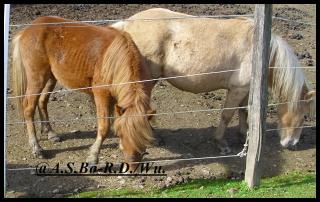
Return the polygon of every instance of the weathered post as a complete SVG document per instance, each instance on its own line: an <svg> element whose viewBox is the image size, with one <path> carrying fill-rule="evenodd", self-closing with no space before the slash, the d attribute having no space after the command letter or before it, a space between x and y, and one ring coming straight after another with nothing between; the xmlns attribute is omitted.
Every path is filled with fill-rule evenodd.
<svg viewBox="0 0 320 202"><path fill-rule="evenodd" d="M267 104L267 85L269 61L269 47L271 35L272 9L272 5L268 4L256 4L255 8L254 21L253 46L252 63L252 67L249 98L248 104L249 108L248 112L249 132L249 144L246 163L245 180L250 188L260 185L261 171L260 167L261 163L261 159L260 157L265 131L266 112Z"/></svg>

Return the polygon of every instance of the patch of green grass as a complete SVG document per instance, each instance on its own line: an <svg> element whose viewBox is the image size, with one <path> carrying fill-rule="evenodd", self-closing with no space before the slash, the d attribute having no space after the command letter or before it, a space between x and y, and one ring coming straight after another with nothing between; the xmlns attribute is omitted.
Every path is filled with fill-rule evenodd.
<svg viewBox="0 0 320 202"><path fill-rule="evenodd" d="M297 172L286 174L270 178L261 179L261 186L252 190L249 189L244 181L223 179L211 180L206 180L202 179L194 180L188 183L183 184L164 189L135 190L131 189L107 190L102 190L86 192L68 196L70 197L82 198L93 197L128 197L132 198L137 197L164 198L170 197L179 198L218 197L255 198L271 198L275 197L298 198L316 198L316 176L315 172L307 172L305 173ZM234 193L230 193L230 189L236 190Z"/></svg>

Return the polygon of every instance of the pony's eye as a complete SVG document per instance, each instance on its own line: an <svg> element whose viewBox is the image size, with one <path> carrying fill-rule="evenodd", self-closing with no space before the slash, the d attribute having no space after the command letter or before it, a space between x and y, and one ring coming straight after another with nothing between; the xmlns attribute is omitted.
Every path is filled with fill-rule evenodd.
<svg viewBox="0 0 320 202"><path fill-rule="evenodd" d="M125 113L126 109L125 108L121 108L120 111L121 115Z"/></svg>

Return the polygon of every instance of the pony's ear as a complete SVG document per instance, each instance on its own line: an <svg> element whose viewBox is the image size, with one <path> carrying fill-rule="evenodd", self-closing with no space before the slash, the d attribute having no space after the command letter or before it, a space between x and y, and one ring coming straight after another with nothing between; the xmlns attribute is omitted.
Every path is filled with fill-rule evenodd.
<svg viewBox="0 0 320 202"><path fill-rule="evenodd" d="M316 97L316 91L314 90L313 90L309 91L309 92L305 94L304 99L306 100L310 100L315 97Z"/></svg>
<svg viewBox="0 0 320 202"><path fill-rule="evenodd" d="M124 114L125 110L126 109L119 106L120 105L115 105L116 114L120 116L123 114Z"/></svg>
<svg viewBox="0 0 320 202"><path fill-rule="evenodd" d="M147 109L147 114L155 114L156 112L156 110L154 109L149 109L148 111ZM147 115L149 121L155 116L153 115Z"/></svg>

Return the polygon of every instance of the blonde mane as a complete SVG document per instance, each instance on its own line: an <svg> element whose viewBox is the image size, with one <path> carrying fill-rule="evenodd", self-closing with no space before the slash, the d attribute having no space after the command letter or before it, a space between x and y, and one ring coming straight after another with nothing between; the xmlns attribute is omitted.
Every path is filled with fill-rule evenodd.
<svg viewBox="0 0 320 202"><path fill-rule="evenodd" d="M279 37L275 35L272 35L270 45L270 67L277 67L272 69L271 94L276 97L278 97L280 102L287 102L289 101L293 103L288 104L288 110L292 112L296 110L299 104L299 100L304 99L301 96L303 90L304 84L308 90L311 89L310 85L306 79L303 70L300 68L295 68L300 66L297 56L295 55L293 51L287 43ZM281 67L289 67L287 68L279 68Z"/></svg>
<svg viewBox="0 0 320 202"><path fill-rule="evenodd" d="M145 76L150 75L146 70L141 54L129 35L125 32L120 32L123 33L114 39L106 52L100 74L104 76L105 81L115 84L146 79ZM150 92L145 83L131 83L133 84L115 85L110 88L111 93L116 100L118 105L122 108L126 109L124 116L128 116L140 114L141 115L145 114L149 108L150 100ZM134 117L130 117L116 118L114 122L114 129L116 133L120 130L124 132L122 134L126 136L134 149L139 152L142 152L145 147L151 144L153 140L152 131L146 116L136 116Z"/></svg>

